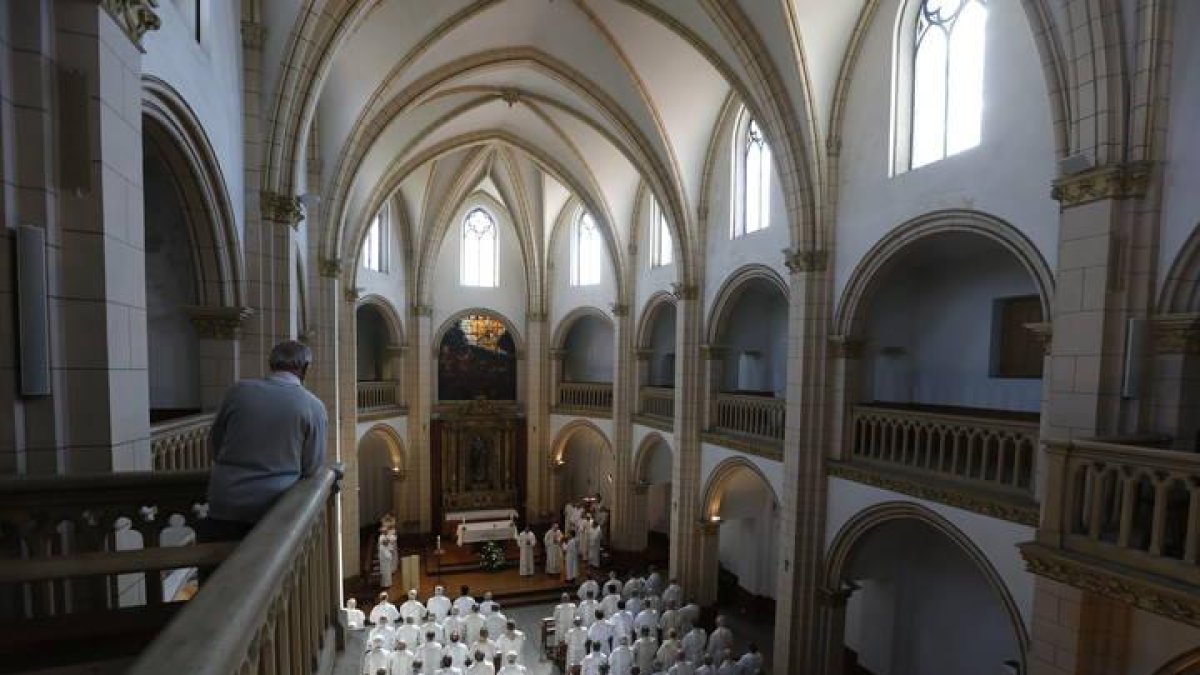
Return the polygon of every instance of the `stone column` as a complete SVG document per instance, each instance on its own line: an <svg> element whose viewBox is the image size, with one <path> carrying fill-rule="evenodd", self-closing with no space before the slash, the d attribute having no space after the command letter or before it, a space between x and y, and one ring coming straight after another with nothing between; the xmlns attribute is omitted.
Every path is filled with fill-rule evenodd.
<svg viewBox="0 0 1200 675"><path fill-rule="evenodd" d="M704 370L704 385L703 389L706 394L703 410L702 428L707 431L715 428L716 422L716 400L721 388L724 370L724 360L728 352L726 348L720 346L707 344L701 346L700 352Z"/></svg>
<svg viewBox="0 0 1200 675"><path fill-rule="evenodd" d="M648 501L648 491L650 485L637 481L636 474L630 482L630 536L628 550L637 551L644 551L648 545L648 534L649 530L647 521Z"/></svg>
<svg viewBox="0 0 1200 675"><path fill-rule="evenodd" d="M1152 430L1173 436L1175 449L1195 452L1200 450L1200 313L1160 315L1152 319L1153 364L1151 369L1155 388L1153 396Z"/></svg>
<svg viewBox="0 0 1200 675"><path fill-rule="evenodd" d="M614 335L614 353L616 357L612 411L615 463L610 531L613 547L620 550L636 550L633 532L635 521L633 521L632 467L633 459L632 434L633 414L636 409L637 391L634 360L631 356L633 349L633 324L627 304L613 304L611 309L616 320Z"/></svg>
<svg viewBox="0 0 1200 675"><path fill-rule="evenodd" d="M403 407L407 405L406 375L407 365L406 357L407 351L407 346L403 344L388 344L383 351L384 362L382 370L383 379L395 382L396 389L395 398L397 406Z"/></svg>
<svg viewBox="0 0 1200 675"><path fill-rule="evenodd" d="M340 375L344 372L354 373L353 366L350 371L342 371L344 356L340 353L338 338L340 312L342 305L339 280L342 272L339 259L327 259L320 256L320 243L316 237L309 237L309 259L317 262L307 267L310 309L308 332L302 339L313 350L313 363L307 375L305 385L323 402L328 416L327 439L327 463L340 462L347 449L341 446L342 433ZM344 542L345 530L339 513L349 498L344 488L338 496L339 543ZM356 568L344 566L341 556L335 562L339 579L356 573Z"/></svg>
<svg viewBox="0 0 1200 675"><path fill-rule="evenodd" d="M201 386L201 404L204 411L216 410L229 388L240 378L240 351L239 347L240 329L243 322L253 311L247 308L217 307L187 307L199 339L199 346Z"/></svg>
<svg viewBox="0 0 1200 675"><path fill-rule="evenodd" d="M819 593L819 632L818 637L822 661L817 672L826 675L840 675L844 674L845 632L846 606L848 599L857 588L846 588L834 590L823 587Z"/></svg>
<svg viewBox="0 0 1200 675"><path fill-rule="evenodd" d="M357 427L358 415L357 407L356 328L355 314L358 300L358 293L352 289L344 291L336 307L337 365L339 376L336 381L336 413L338 420L338 440L339 458L343 465L345 473L341 491L341 532L343 571L347 578L360 575L361 561L360 557L359 472ZM344 289L347 272L343 269L341 281Z"/></svg>
<svg viewBox="0 0 1200 675"><path fill-rule="evenodd" d="M836 422L830 427L830 456L841 459L848 459L848 444L853 437L851 413L854 405L862 398L861 387L861 360L863 345L860 340L844 336L831 336L829 340L830 355L833 359L832 389L830 398L831 412L830 418Z"/></svg>
<svg viewBox="0 0 1200 675"><path fill-rule="evenodd" d="M550 361L549 389L550 393L549 407L551 410L560 404L560 386L562 381L564 369L564 362L567 355L567 351L563 349L552 348L548 350Z"/></svg>
<svg viewBox="0 0 1200 675"><path fill-rule="evenodd" d="M419 494L419 516L421 532L440 532L441 523L432 523L431 463L430 424L435 397L436 357L436 346L432 345L432 306L423 304L412 304L410 319L410 339L414 344L411 367L414 371L411 380L408 432L410 457L413 462L409 469L409 475L416 478Z"/></svg>
<svg viewBox="0 0 1200 675"><path fill-rule="evenodd" d="M785 261L790 273L790 291L787 400L782 499L780 507L779 551L775 632L774 670L778 672L816 672L819 655L817 615L817 597L823 565L827 491L825 466L828 438L827 429L829 390L826 356L831 307L830 274L827 251L787 251Z"/></svg>
<svg viewBox="0 0 1200 675"><path fill-rule="evenodd" d="M696 557L696 567L698 574L694 587L696 603L702 606L714 605L718 596L720 521L700 520L693 527L696 533L696 545L694 553Z"/></svg>
<svg viewBox="0 0 1200 675"><path fill-rule="evenodd" d="M546 399L548 371L552 369L541 356L545 352L548 335L547 316L545 312L530 311L526 313L527 353L530 357L525 359L526 375L529 384L526 388L526 497L525 504L527 521L542 521L552 516L552 498L548 493L549 469L548 435L549 431L549 403Z"/></svg>
<svg viewBox="0 0 1200 675"><path fill-rule="evenodd" d="M672 496L670 510L670 576L678 579L688 595L697 598L703 578L705 561L699 549L698 525L700 521L701 477L701 446L699 434L703 401L700 384L699 347L703 309L697 286L675 283L672 288L677 300L675 395L675 416L674 425L676 446L672 464Z"/></svg>

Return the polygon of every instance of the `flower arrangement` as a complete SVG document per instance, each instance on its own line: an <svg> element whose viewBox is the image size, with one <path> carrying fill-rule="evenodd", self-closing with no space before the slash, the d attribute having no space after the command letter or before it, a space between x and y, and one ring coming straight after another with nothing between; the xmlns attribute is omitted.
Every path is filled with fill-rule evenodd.
<svg viewBox="0 0 1200 675"><path fill-rule="evenodd" d="M496 541L489 541L482 544L480 550L480 565L486 571L497 571L503 569L507 563L503 548Z"/></svg>

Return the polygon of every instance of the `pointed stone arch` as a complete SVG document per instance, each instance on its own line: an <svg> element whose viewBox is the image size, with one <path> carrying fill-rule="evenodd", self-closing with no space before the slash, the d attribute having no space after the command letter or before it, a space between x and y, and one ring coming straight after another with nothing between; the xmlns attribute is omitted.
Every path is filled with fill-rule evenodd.
<svg viewBox="0 0 1200 675"><path fill-rule="evenodd" d="M777 271L761 263L752 263L739 268L729 275L717 291L713 304L709 311L706 332L706 344L714 345L719 342L721 323L736 302L741 293L751 284L757 282L764 282L780 293L786 306L789 301L789 289L787 283Z"/></svg>
<svg viewBox="0 0 1200 675"><path fill-rule="evenodd" d="M1196 313L1200 312L1200 223L1197 223L1172 263L1167 274L1158 301L1158 313L1165 314Z"/></svg>
<svg viewBox="0 0 1200 675"><path fill-rule="evenodd" d="M668 307L674 312L677 301L674 295L666 291L659 291L652 294L645 304L639 316L635 345L637 349L644 349L648 347L654 325L661 311Z"/></svg>
<svg viewBox="0 0 1200 675"><path fill-rule="evenodd" d="M615 331L616 328L612 318L609 314L598 308L590 306L581 306L570 311L559 321L554 331L551 342L551 349L563 349L572 328L582 319L586 317L592 317L604 322Z"/></svg>

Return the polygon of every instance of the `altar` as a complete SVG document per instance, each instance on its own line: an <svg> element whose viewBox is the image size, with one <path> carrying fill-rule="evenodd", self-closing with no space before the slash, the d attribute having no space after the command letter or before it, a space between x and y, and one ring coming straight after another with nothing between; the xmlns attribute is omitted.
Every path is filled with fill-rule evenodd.
<svg viewBox="0 0 1200 675"><path fill-rule="evenodd" d="M460 547L468 544L489 541L516 540L518 533L517 527L512 520L496 520L492 521L460 522L457 528L457 543Z"/></svg>
<svg viewBox="0 0 1200 675"><path fill-rule="evenodd" d="M495 521L497 529L504 529L513 520L520 521L525 498L525 422L519 407L516 403L480 400L467 402L443 402L434 408L430 432L433 508L434 520L446 524L445 534L458 534L454 521L465 522L470 526L472 521ZM469 527L462 539L466 542L509 537L494 533L483 535L484 529Z"/></svg>

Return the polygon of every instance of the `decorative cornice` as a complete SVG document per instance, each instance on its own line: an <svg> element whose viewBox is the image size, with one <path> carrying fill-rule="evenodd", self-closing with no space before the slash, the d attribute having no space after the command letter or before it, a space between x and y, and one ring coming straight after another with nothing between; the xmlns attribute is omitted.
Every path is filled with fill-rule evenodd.
<svg viewBox="0 0 1200 675"><path fill-rule="evenodd" d="M260 196L262 217L268 221L285 224L297 229L299 224L304 218L304 211L301 201L297 196L285 195L269 191L262 191Z"/></svg>
<svg viewBox="0 0 1200 675"><path fill-rule="evenodd" d="M637 413L632 416L632 421L637 424L672 433L674 429L674 418L664 418L642 413Z"/></svg>
<svg viewBox="0 0 1200 675"><path fill-rule="evenodd" d="M1105 199L1124 199L1145 197L1153 169L1153 162L1131 162L1131 163L1107 165L1054 179L1051 194L1052 198L1059 202L1063 209Z"/></svg>
<svg viewBox="0 0 1200 675"><path fill-rule="evenodd" d="M861 358L864 350L864 343L861 339L853 338L841 335L833 335L828 338L830 354L833 358L848 359L857 359Z"/></svg>
<svg viewBox="0 0 1200 675"><path fill-rule="evenodd" d="M408 350L408 346L404 344L392 344L385 346L383 351L386 356L395 357L402 357L406 355Z"/></svg>
<svg viewBox="0 0 1200 675"><path fill-rule="evenodd" d="M885 472L871 468L848 463L829 461L827 465L827 473L832 476L927 500L934 501L972 512L1032 527L1038 526L1040 510L1035 502L1022 503L996 495L989 494L982 490L945 486L917 478L899 475L894 471Z"/></svg>
<svg viewBox="0 0 1200 675"><path fill-rule="evenodd" d="M678 300L683 301L687 301L696 299L698 294L696 285L692 284L685 284L678 282L671 282L671 294Z"/></svg>
<svg viewBox="0 0 1200 675"><path fill-rule="evenodd" d="M102 0L101 5L117 23L135 46L144 54L145 50L141 43L142 38L148 31L161 29L161 20L154 10L158 7L159 0Z"/></svg>
<svg viewBox="0 0 1200 675"><path fill-rule="evenodd" d="M823 250L805 250L783 249L784 263L791 274L796 274L804 272L824 272L828 266L828 252Z"/></svg>
<svg viewBox="0 0 1200 675"><path fill-rule="evenodd" d="M1152 318L1151 323L1153 334L1155 352L1159 354L1193 354L1200 353L1200 313L1181 313L1177 314L1160 315Z"/></svg>
<svg viewBox="0 0 1200 675"><path fill-rule="evenodd" d="M779 441L774 441L746 436L726 434L716 430L711 430L700 433L703 441L774 461L783 462L783 443Z"/></svg>
<svg viewBox="0 0 1200 675"><path fill-rule="evenodd" d="M328 278L339 278L342 272L342 266L340 258L319 258L318 273L321 277Z"/></svg>
<svg viewBox="0 0 1200 675"><path fill-rule="evenodd" d="M241 28L242 44L245 49L261 50L265 42L266 29L261 23L250 21L241 21Z"/></svg>
<svg viewBox="0 0 1200 675"><path fill-rule="evenodd" d="M418 317L432 317L433 309L431 305L417 303L413 303L411 306L412 313Z"/></svg>
<svg viewBox="0 0 1200 675"><path fill-rule="evenodd" d="M613 315L617 317L623 317L628 315L629 311L629 305L622 303L611 303L610 306Z"/></svg>
<svg viewBox="0 0 1200 675"><path fill-rule="evenodd" d="M245 307L220 307L198 306L184 306L184 311L189 315L197 334L200 339L222 340L233 340L239 337L240 327L244 320L253 314L253 310Z"/></svg>
<svg viewBox="0 0 1200 675"><path fill-rule="evenodd" d="M1023 327L1033 333L1035 337L1042 345L1043 353L1047 355L1051 353L1052 339L1052 323L1048 322L1025 323Z"/></svg>
<svg viewBox="0 0 1200 675"><path fill-rule="evenodd" d="M1177 588L1168 582L1159 582L1134 570L1125 573L1119 565L1098 562L1041 544L1030 542L1017 545L1031 573L1104 596L1108 598L1194 626L1200 626L1200 595L1196 594L1192 586L1187 589Z"/></svg>
<svg viewBox="0 0 1200 675"><path fill-rule="evenodd" d="M728 352L728 347L720 345L702 344L700 347L701 360L720 360L724 359Z"/></svg>

